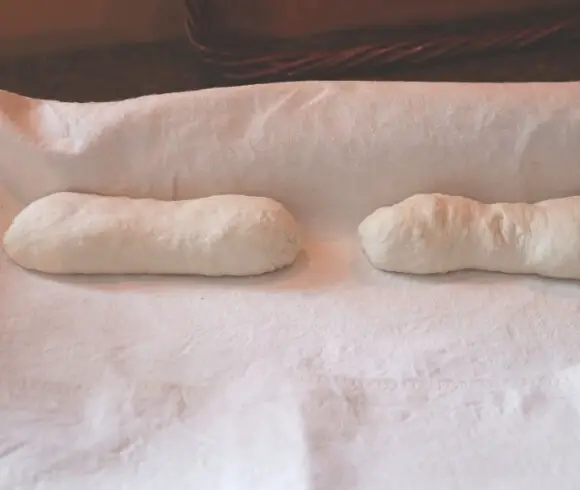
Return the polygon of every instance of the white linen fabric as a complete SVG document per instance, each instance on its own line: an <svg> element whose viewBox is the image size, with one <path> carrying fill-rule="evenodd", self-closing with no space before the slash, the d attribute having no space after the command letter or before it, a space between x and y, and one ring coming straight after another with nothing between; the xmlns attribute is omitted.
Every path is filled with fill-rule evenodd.
<svg viewBox="0 0 580 490"><path fill-rule="evenodd" d="M527 202L580 194L580 83L480 85L476 84L353 82L307 82L211 89L202 91L150 96L110 103L79 104L29 99L0 91L0 179L25 203L52 193L66 191L175 200L189 199L227 193L270 197L286 205L297 219L326 229L352 232L364 217L381 206L393 204L414 194L435 192L470 197L485 202Z"/></svg>
<svg viewBox="0 0 580 490"><path fill-rule="evenodd" d="M211 278L111 277L94 279L46 276L25 271L0 255L0 490L157 489L292 490L577 490L580 486L580 289L577 283L471 271L421 279L374 270L360 251L356 230L361 220L374 210L420 192L442 192L487 201L535 201L580 193L580 84L489 85L313 82L227 89L149 97L116 103L80 105L31 100L5 93L0 96L0 232L4 231L26 202L53 192L74 191L185 199L224 193L261 195L281 201L306 228L305 252L290 269L257 278Z"/></svg>

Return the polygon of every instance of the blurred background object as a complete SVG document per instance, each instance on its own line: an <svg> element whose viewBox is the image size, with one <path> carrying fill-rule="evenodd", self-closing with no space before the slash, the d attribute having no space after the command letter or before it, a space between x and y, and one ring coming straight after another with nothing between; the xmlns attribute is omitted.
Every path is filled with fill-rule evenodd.
<svg viewBox="0 0 580 490"><path fill-rule="evenodd" d="M443 60L513 52L556 43L575 44L580 43L580 0L405 0L295 0L291 3L284 0L186 0L189 36L204 65L217 83L231 84L316 79L382 78L395 67L404 65L435 64Z"/></svg>
<svg viewBox="0 0 580 490"><path fill-rule="evenodd" d="M74 0L53 0L49 5L39 0L29 0L25 6L14 1L0 2L0 88L34 97L76 101L115 100L149 94L190 90L220 85L314 78L502 82L580 80L580 0L441 0L437 2L430 0L299 0L292 2L281 0L184 0L97 0L87 3Z"/></svg>
<svg viewBox="0 0 580 490"><path fill-rule="evenodd" d="M179 38L184 36L183 0L93 0L89 1L69 0L28 0L24 2L13 0L0 1L0 54L3 58L26 55L35 55L54 52L67 52L107 45L117 45L148 42Z"/></svg>

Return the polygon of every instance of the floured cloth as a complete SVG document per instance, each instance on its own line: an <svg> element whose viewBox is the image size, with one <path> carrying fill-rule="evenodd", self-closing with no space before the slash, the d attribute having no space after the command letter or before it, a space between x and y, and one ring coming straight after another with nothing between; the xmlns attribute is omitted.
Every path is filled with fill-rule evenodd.
<svg viewBox="0 0 580 490"><path fill-rule="evenodd" d="M320 231L350 233L366 215L378 207L397 202L419 192L461 194L483 201L517 201L540 200L580 193L580 82L561 83L495 84L353 82L306 82L224 88L137 98L120 102L83 104L35 100L0 91L0 179L23 203L60 190L165 199L188 199L220 193L263 195L283 202L297 218Z"/></svg>
<svg viewBox="0 0 580 490"><path fill-rule="evenodd" d="M534 199L571 194L580 188L580 85L471 86L415 84L323 84L311 83L212 91L206 95L215 110L204 110L199 93L152 97L114 104L76 105L32 101L4 93L0 99L0 231L4 231L18 210L31 199L56 190L84 190L186 197L235 190L281 199L302 222L307 236L306 251L291 269L257 278L224 279L137 277L68 278L29 273L0 256L0 490L213 489L236 490L577 490L580 486L580 285L570 282L476 272L424 278L382 273L369 266L357 244L356 227L366 212L417 191L456 192L476 198ZM324 124L311 117L318 134L301 113L319 104L328 111ZM363 108L372 120L372 136L355 136ZM221 151L221 160L202 145L204 138ZM295 111L286 105L297 97L302 103ZM232 133L219 134L227 120ZM295 147L300 133L308 144ZM287 109L287 128L281 119Z"/></svg>

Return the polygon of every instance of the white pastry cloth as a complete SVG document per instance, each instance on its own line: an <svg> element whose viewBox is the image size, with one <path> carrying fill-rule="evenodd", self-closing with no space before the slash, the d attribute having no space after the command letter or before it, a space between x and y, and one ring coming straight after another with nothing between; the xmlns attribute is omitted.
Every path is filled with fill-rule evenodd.
<svg viewBox="0 0 580 490"><path fill-rule="evenodd" d="M70 278L43 276L21 270L3 255L0 259L0 490L216 489L237 490L577 490L580 485L580 289L576 283L476 272L424 278L385 274L372 268L358 248L356 226L370 211L418 192L456 193L483 200L536 200L580 193L580 84L479 85L372 83L296 83L148 97L119 103L78 105L36 101L0 92L0 232L27 201L59 189L182 198L236 191L280 199L308 229L306 252L290 270L252 279Z"/></svg>

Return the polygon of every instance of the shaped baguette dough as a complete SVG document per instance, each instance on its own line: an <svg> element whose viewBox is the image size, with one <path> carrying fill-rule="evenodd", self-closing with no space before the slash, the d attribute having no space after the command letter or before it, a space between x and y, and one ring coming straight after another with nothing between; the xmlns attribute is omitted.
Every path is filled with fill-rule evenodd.
<svg viewBox="0 0 580 490"><path fill-rule="evenodd" d="M418 194L390 207L380 208L366 218L359 226L359 235L364 252L373 266L384 271L417 274L431 274L472 269L518 274L535 274L548 277L566 279L580 279L580 197L569 197L539 202L534 204L516 203L484 204L467 198L435 194Z"/></svg>
<svg viewBox="0 0 580 490"><path fill-rule="evenodd" d="M13 261L27 269L56 274L193 274L209 276L239 276L263 274L289 265L294 261L301 249L301 242L294 217L279 203L267 198L236 195L222 195L199 199L173 202L71 193L57 193L33 202L16 217L4 237L4 249Z"/></svg>

